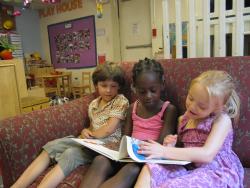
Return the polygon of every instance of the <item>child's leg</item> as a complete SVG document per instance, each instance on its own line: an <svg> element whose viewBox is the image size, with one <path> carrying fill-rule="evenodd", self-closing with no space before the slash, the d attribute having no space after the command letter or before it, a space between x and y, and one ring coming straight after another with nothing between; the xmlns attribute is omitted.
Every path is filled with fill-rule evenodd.
<svg viewBox="0 0 250 188"><path fill-rule="evenodd" d="M84 149L80 146L76 147L71 147L67 149L61 154L59 159L57 160L58 164L46 175L40 184L39 187L55 187L68 175L76 168L80 165L83 164L89 163L91 160L91 151Z"/></svg>
<svg viewBox="0 0 250 188"><path fill-rule="evenodd" d="M88 170L82 182L81 183L80 188L96 188L100 186L112 173L113 175L114 168L112 165L112 161L109 159L101 155L97 155L99 156L96 156Z"/></svg>
<svg viewBox="0 0 250 188"><path fill-rule="evenodd" d="M57 164L54 168L49 171L43 179L38 187L41 188L47 188L56 187L65 177L64 173L59 165Z"/></svg>
<svg viewBox="0 0 250 188"><path fill-rule="evenodd" d="M150 188L150 177L151 179L149 168L148 169L147 165L143 165L145 166L143 167L136 183L134 187L135 188Z"/></svg>
<svg viewBox="0 0 250 188"><path fill-rule="evenodd" d="M18 179L12 187L13 188L23 188L29 186L44 170L49 166L50 160L48 153L46 151L42 151L40 155L34 160L24 172Z"/></svg>
<svg viewBox="0 0 250 188"><path fill-rule="evenodd" d="M141 165L137 163L128 163L114 176L108 180L103 183L100 187L103 188L110 188L114 187L115 188L117 187L122 188L133 187L134 184L139 174L141 169Z"/></svg>

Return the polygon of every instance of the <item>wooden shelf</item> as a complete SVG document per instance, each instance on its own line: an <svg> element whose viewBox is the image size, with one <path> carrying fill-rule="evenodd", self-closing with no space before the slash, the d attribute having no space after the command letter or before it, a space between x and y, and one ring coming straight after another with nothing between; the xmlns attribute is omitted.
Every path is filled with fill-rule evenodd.
<svg viewBox="0 0 250 188"><path fill-rule="evenodd" d="M23 113L27 113L32 111L46 108L50 106L49 102L49 98L47 97L41 97L30 96L22 98L21 99L21 109L22 107L21 112Z"/></svg>

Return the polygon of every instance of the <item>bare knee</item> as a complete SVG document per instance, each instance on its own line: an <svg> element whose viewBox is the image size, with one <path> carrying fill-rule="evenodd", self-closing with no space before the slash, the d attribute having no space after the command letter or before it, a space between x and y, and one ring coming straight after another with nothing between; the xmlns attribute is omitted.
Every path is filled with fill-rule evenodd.
<svg viewBox="0 0 250 188"><path fill-rule="evenodd" d="M144 165L141 170L141 174L145 174L149 175L150 174L148 165Z"/></svg>
<svg viewBox="0 0 250 188"><path fill-rule="evenodd" d="M42 150L42 151L39 156L46 158L49 158L49 155L47 151L46 150Z"/></svg>
<svg viewBox="0 0 250 188"><path fill-rule="evenodd" d="M139 176L137 181L134 187L135 188L150 188L150 173L149 169L147 165L144 165Z"/></svg>
<svg viewBox="0 0 250 188"><path fill-rule="evenodd" d="M136 176L137 177L140 172L141 168L141 166L135 163L129 163L127 164L123 167L123 171L127 174L125 175L134 176L132 177Z"/></svg>
<svg viewBox="0 0 250 188"><path fill-rule="evenodd" d="M80 188L88 188L99 187L107 178L112 173L113 169L111 163L111 161L107 158L103 156L99 155L93 159L92 163L85 176L80 186Z"/></svg>
<svg viewBox="0 0 250 188"><path fill-rule="evenodd" d="M97 167L100 171L100 168L105 169L109 170L107 169L111 168L111 161L107 158L103 156L99 155L95 157L92 163L92 166L95 167Z"/></svg>

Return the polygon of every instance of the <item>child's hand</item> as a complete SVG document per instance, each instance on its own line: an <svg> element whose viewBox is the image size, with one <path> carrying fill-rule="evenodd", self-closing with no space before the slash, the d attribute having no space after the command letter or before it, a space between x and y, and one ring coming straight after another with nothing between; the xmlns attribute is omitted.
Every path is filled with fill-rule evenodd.
<svg viewBox="0 0 250 188"><path fill-rule="evenodd" d="M164 138L163 145L165 146L174 147L176 145L177 141L177 135L168 135Z"/></svg>
<svg viewBox="0 0 250 188"><path fill-rule="evenodd" d="M83 129L81 133L80 138L84 139L88 139L93 138L93 134L92 131L91 131L88 129Z"/></svg>
<svg viewBox="0 0 250 188"><path fill-rule="evenodd" d="M147 156L147 158L145 159L162 158L164 157L164 152L166 148L162 145L152 140L147 141L149 142L143 142L140 144L139 145L140 149L138 151L139 154L142 154Z"/></svg>

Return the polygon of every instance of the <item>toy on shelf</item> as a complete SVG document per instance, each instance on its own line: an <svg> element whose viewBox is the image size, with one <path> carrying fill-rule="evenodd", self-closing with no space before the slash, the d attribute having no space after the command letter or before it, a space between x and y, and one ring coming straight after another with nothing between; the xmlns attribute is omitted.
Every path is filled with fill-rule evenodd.
<svg viewBox="0 0 250 188"><path fill-rule="evenodd" d="M5 60L13 59L12 53L15 49L15 46L9 42L9 40L7 36L8 35L0 35L0 58L4 60Z"/></svg>

